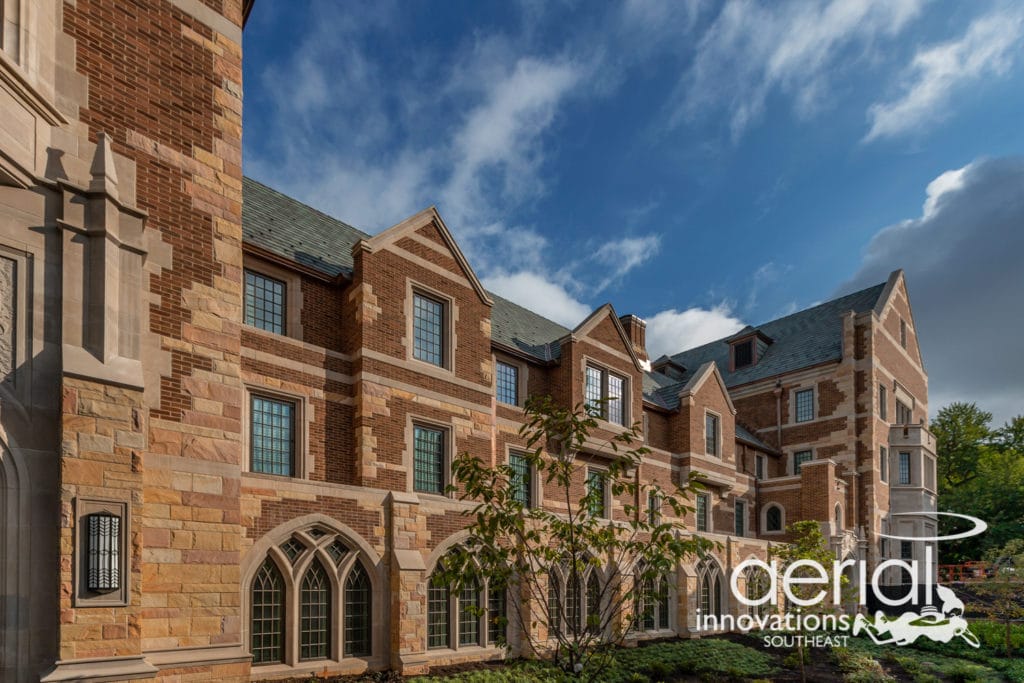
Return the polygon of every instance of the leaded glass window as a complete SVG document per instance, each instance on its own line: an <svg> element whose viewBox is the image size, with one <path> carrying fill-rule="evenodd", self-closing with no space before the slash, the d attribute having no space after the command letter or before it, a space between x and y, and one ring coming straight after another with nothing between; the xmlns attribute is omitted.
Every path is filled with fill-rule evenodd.
<svg viewBox="0 0 1024 683"><path fill-rule="evenodd" d="M566 618L570 629L575 629L575 633L580 633L582 630L582 603L581 586L578 575L574 574L568 579L566 587L565 608Z"/></svg>
<svg viewBox="0 0 1024 683"><path fill-rule="evenodd" d="M706 412L705 425L706 455L719 456L719 417Z"/></svg>
<svg viewBox="0 0 1024 683"><path fill-rule="evenodd" d="M298 539L290 538L280 546L281 549L293 564L306 548Z"/></svg>
<svg viewBox="0 0 1024 683"><path fill-rule="evenodd" d="M616 424L625 425L627 417L626 408L627 399L626 394L626 379L613 374L602 368L586 366L584 394L586 404L600 417Z"/></svg>
<svg viewBox="0 0 1024 683"><path fill-rule="evenodd" d="M254 664L276 663L284 661L283 631L284 621L284 582L279 570L272 560L268 558L259 568L253 580L251 592L251 651Z"/></svg>
<svg viewBox="0 0 1024 683"><path fill-rule="evenodd" d="M661 503L661 498L658 492L652 489L648 491L647 510L648 524L652 525L656 525L659 523Z"/></svg>
<svg viewBox="0 0 1024 683"><path fill-rule="evenodd" d="M714 610L715 614L720 615L723 613L722 606L722 601L721 578L717 572L713 582L713 594Z"/></svg>
<svg viewBox="0 0 1024 683"><path fill-rule="evenodd" d="M585 399L588 406L599 413L603 415L603 409L601 403L603 397L602 384L602 371L595 367L587 366L585 380Z"/></svg>
<svg viewBox="0 0 1024 683"><path fill-rule="evenodd" d="M416 425L414 429L414 490L422 492L440 494L444 493L444 483L445 431Z"/></svg>
<svg viewBox="0 0 1024 683"><path fill-rule="evenodd" d="M253 472L289 476L294 475L294 460L295 440L294 436L295 406L293 402L273 399L253 394L251 401L250 422L251 468Z"/></svg>
<svg viewBox="0 0 1024 683"><path fill-rule="evenodd" d="M777 505L773 505L768 507L765 514L766 518L766 531L782 531L782 509Z"/></svg>
<svg viewBox="0 0 1024 683"><path fill-rule="evenodd" d="M736 536L742 537L746 535L746 506L745 502L741 500L737 500L734 505L735 527L735 532Z"/></svg>
<svg viewBox="0 0 1024 683"><path fill-rule="evenodd" d="M513 497L525 507L530 507L532 503L532 486L530 466L528 460L523 454L514 452L509 454L509 464L512 474L510 481L513 491Z"/></svg>
<svg viewBox="0 0 1024 683"><path fill-rule="evenodd" d="M601 628L601 610L600 606L601 596L601 591L600 582L596 571L592 571L587 581L586 599L587 621L588 629L594 632Z"/></svg>
<svg viewBox="0 0 1024 683"><path fill-rule="evenodd" d="M908 452L900 452L898 455L898 483L902 485L909 485L911 482L911 454Z"/></svg>
<svg viewBox="0 0 1024 683"><path fill-rule="evenodd" d="M655 591L653 579L648 578L642 582L637 595L637 608L641 631L642 630L646 631L655 629L655 609L653 600Z"/></svg>
<svg viewBox="0 0 1024 683"><path fill-rule="evenodd" d="M712 605L712 584L710 574L704 574L700 583L700 590L699 594L701 615L705 616L711 613Z"/></svg>
<svg viewBox="0 0 1024 683"><path fill-rule="evenodd" d="M607 407L607 420L612 423L621 425L625 423L624 416L625 412L624 407L624 380L616 375L608 374L607 379L608 390L607 395L608 400Z"/></svg>
<svg viewBox="0 0 1024 683"><path fill-rule="evenodd" d="M445 303L415 292L413 299L413 357L424 362L443 367L445 363L444 345L445 315Z"/></svg>
<svg viewBox="0 0 1024 683"><path fill-rule="evenodd" d="M813 389L806 389L795 392L795 422L805 422L814 419L814 407L813 403L814 393Z"/></svg>
<svg viewBox="0 0 1024 683"><path fill-rule="evenodd" d="M245 270L245 324L278 334L285 334L285 297L286 287L285 283L249 270Z"/></svg>
<svg viewBox="0 0 1024 683"><path fill-rule="evenodd" d="M709 499L707 494L700 493L696 497L696 523L698 531L709 531Z"/></svg>
<svg viewBox="0 0 1024 683"><path fill-rule="evenodd" d="M658 614L658 628L662 629L666 629L670 628L670 593L668 576L662 576L658 586L657 602Z"/></svg>
<svg viewBox="0 0 1024 683"><path fill-rule="evenodd" d="M478 585L474 582L470 582L461 589L459 597L459 646L480 644L479 614L480 602L480 591Z"/></svg>
<svg viewBox="0 0 1024 683"><path fill-rule="evenodd" d="M327 552L336 564L339 564L348 551L348 547L344 543L339 540L334 540L327 548Z"/></svg>
<svg viewBox="0 0 1024 683"><path fill-rule="evenodd" d="M885 385L879 385L879 415L882 420L887 420L887 393Z"/></svg>
<svg viewBox="0 0 1024 683"><path fill-rule="evenodd" d="M505 589L497 586L491 585L488 592L488 640L491 645L507 641L507 598Z"/></svg>
<svg viewBox="0 0 1024 683"><path fill-rule="evenodd" d="M800 474L802 469L802 464L813 459L812 451L806 450L808 451L799 451L794 454L794 475Z"/></svg>
<svg viewBox="0 0 1024 683"><path fill-rule="evenodd" d="M448 585L442 582L436 571L431 577L428 587L428 648L449 648L450 600L450 590Z"/></svg>
<svg viewBox="0 0 1024 683"><path fill-rule="evenodd" d="M330 581L325 569L318 559L314 559L306 571L300 590L300 660L324 659L330 655L330 624L331 590Z"/></svg>
<svg viewBox="0 0 1024 683"><path fill-rule="evenodd" d="M755 455L755 475L756 479L761 480L765 479L765 457L761 455Z"/></svg>
<svg viewBox="0 0 1024 683"><path fill-rule="evenodd" d="M121 541L121 519L117 516L107 513L95 513L87 516L88 535L87 558L87 585L89 590L100 592L114 591L120 589Z"/></svg>
<svg viewBox="0 0 1024 683"><path fill-rule="evenodd" d="M372 598L371 585L367 574L360 563L356 562L347 578L345 589L344 652L345 656L362 657L371 655L371 616Z"/></svg>
<svg viewBox="0 0 1024 683"><path fill-rule="evenodd" d="M607 516L606 503L606 485L604 473L598 470L588 469L586 482L587 486L588 495L591 496L589 512L592 516L603 518Z"/></svg>
<svg viewBox="0 0 1024 683"><path fill-rule="evenodd" d="M496 398L498 402L513 405L519 405L519 367L501 361L497 361L496 366Z"/></svg>
<svg viewBox="0 0 1024 683"><path fill-rule="evenodd" d="M554 637L554 633L560 633L562 629L562 624L561 611L562 607L561 590L559 579L555 573L551 572L548 577L548 594L549 630L552 634L548 637Z"/></svg>

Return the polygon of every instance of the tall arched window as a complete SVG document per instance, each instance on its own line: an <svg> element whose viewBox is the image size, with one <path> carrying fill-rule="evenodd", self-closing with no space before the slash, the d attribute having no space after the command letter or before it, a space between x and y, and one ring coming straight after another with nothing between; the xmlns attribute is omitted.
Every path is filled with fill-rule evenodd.
<svg viewBox="0 0 1024 683"><path fill-rule="evenodd" d="M777 504L770 504L765 511L765 530L769 532L779 532L783 531L784 519L783 509Z"/></svg>
<svg viewBox="0 0 1024 683"><path fill-rule="evenodd" d="M451 620L450 591L448 584L441 579L438 573L444 569L439 565L438 569L432 574L428 586L428 648L446 648L450 646L450 640L449 631Z"/></svg>
<svg viewBox="0 0 1024 683"><path fill-rule="evenodd" d="M592 570L587 581L586 601L587 621L587 625L591 632L595 632L599 631L602 625L601 598L601 590L600 581L596 570Z"/></svg>
<svg viewBox="0 0 1024 683"><path fill-rule="evenodd" d="M769 589L770 585L770 578L767 572L761 567L751 567L745 572L746 588L746 598L752 601L761 599ZM770 602L767 602L761 605L748 605L748 613L752 616L760 616L767 613Z"/></svg>
<svg viewBox="0 0 1024 683"><path fill-rule="evenodd" d="M506 589L492 584L488 588L488 641L493 644L501 644L507 641L507 602Z"/></svg>
<svg viewBox="0 0 1024 683"><path fill-rule="evenodd" d="M723 612L723 582L722 571L717 563L709 557L697 565L699 601L702 621L705 616L721 616ZM700 626L704 628L703 620Z"/></svg>
<svg viewBox="0 0 1024 683"><path fill-rule="evenodd" d="M313 559L302 581L300 595L300 660L324 659L330 656L331 589L330 580L319 559Z"/></svg>
<svg viewBox="0 0 1024 683"><path fill-rule="evenodd" d="M658 628L663 629L670 629L670 587L668 575L663 575L659 582L656 607L658 612Z"/></svg>
<svg viewBox="0 0 1024 683"><path fill-rule="evenodd" d="M656 616L655 613L656 608L654 603L655 587L654 581L651 577L643 581L637 592L637 612L640 629L645 631L654 629Z"/></svg>
<svg viewBox="0 0 1024 683"><path fill-rule="evenodd" d="M712 588L711 577L705 573L700 579L699 593L699 597L701 616L706 616L712 613Z"/></svg>
<svg viewBox="0 0 1024 683"><path fill-rule="evenodd" d="M459 645L477 645L481 644L479 623L480 619L480 587L475 581L469 581L461 588L459 599Z"/></svg>
<svg viewBox="0 0 1024 683"><path fill-rule="evenodd" d="M580 633L583 627L582 616L582 598L581 591L582 587L578 574L574 574L567 580L566 589L565 606L566 618L570 628L576 633Z"/></svg>
<svg viewBox="0 0 1024 683"><path fill-rule="evenodd" d="M561 614L562 608L561 590L560 579L556 572L551 571L548 576L548 625L550 633L549 637L554 637L555 633L561 632L562 624Z"/></svg>
<svg viewBox="0 0 1024 683"><path fill-rule="evenodd" d="M371 652L371 618L372 596L370 581L360 562L356 561L349 574L345 586L344 611L345 618L344 627L345 634L344 647L344 655L349 656L369 656Z"/></svg>
<svg viewBox="0 0 1024 683"><path fill-rule="evenodd" d="M267 558L257 572L252 584L251 605L251 651L254 664L284 662L284 581L279 569L271 559Z"/></svg>

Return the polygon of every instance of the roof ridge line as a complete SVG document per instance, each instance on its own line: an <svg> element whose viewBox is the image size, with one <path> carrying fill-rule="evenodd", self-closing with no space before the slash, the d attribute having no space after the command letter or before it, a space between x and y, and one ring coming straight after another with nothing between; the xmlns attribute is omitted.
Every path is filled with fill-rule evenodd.
<svg viewBox="0 0 1024 683"><path fill-rule="evenodd" d="M348 228L357 232L367 238L373 237L373 235L353 225L290 195L257 179L250 176L243 175L243 181L248 181L253 182L274 193L294 203L299 205L332 221L343 225Z"/></svg>

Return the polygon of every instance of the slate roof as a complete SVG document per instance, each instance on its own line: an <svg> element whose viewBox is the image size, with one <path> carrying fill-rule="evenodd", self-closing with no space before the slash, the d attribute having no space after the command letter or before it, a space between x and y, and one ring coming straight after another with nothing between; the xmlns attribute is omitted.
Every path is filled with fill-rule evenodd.
<svg viewBox="0 0 1024 683"><path fill-rule="evenodd" d="M699 368L709 361L715 362L727 386L732 387L808 367L832 360L840 360L842 353L842 315L851 310L858 313L873 309L886 284L882 283L751 328L761 332L773 340L756 364L729 372L730 345L726 342L734 335L672 355L671 359L686 370L681 378L675 379L658 372L647 373L654 376L645 382L645 395L652 386L651 395L644 397L662 407L675 408L678 404L678 392Z"/></svg>
<svg viewBox="0 0 1024 683"><path fill-rule="evenodd" d="M489 292L494 302L491 313L492 321L492 341L521 351L544 361L556 360L560 355L560 344L553 343L569 334L570 330L504 298Z"/></svg>
<svg viewBox="0 0 1024 683"><path fill-rule="evenodd" d="M244 241L333 277L343 273L349 275L353 267L352 248L357 242L370 236L354 227L327 215L248 177L243 177L242 225Z"/></svg>
<svg viewBox="0 0 1024 683"><path fill-rule="evenodd" d="M767 444L743 426L738 422L735 423L735 434L736 438L744 441L767 453L778 453L777 449Z"/></svg>

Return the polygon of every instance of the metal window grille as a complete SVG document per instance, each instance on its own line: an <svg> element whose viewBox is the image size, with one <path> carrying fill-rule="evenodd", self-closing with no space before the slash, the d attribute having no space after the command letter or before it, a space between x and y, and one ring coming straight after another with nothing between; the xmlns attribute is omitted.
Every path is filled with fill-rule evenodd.
<svg viewBox="0 0 1024 683"><path fill-rule="evenodd" d="M710 414L706 414L705 434L706 442L706 455L718 455L718 443L719 421L718 417Z"/></svg>
<svg viewBox="0 0 1024 683"><path fill-rule="evenodd" d="M444 492L444 471L445 431L438 429L433 429L416 425L414 429L414 490L423 492L440 494Z"/></svg>
<svg viewBox="0 0 1024 683"><path fill-rule="evenodd" d="M696 498L696 522L698 531L708 531L708 496L705 494L698 494Z"/></svg>
<svg viewBox="0 0 1024 683"><path fill-rule="evenodd" d="M814 419L814 394L813 389L797 390L795 398L796 405L795 409L796 413L795 416L796 422L806 422Z"/></svg>
<svg viewBox="0 0 1024 683"><path fill-rule="evenodd" d="M794 454L794 474L801 474L802 464L813 459L813 455L811 451L801 451Z"/></svg>
<svg viewBox="0 0 1024 683"><path fill-rule="evenodd" d="M509 458L509 464L512 474L510 483L513 489L513 497L525 507L529 507L532 502L532 485L530 467L528 461L524 455L517 453L510 453Z"/></svg>
<svg viewBox="0 0 1024 683"><path fill-rule="evenodd" d="M480 601L480 591L478 586L475 582L471 582L461 588L459 599L459 646L480 644L480 619L479 615Z"/></svg>
<svg viewBox="0 0 1024 683"><path fill-rule="evenodd" d="M519 401L518 391L519 371L519 367L499 361L496 364L496 398L498 402L513 405L518 405Z"/></svg>
<svg viewBox="0 0 1024 683"><path fill-rule="evenodd" d="M295 444L294 435L295 403L283 401L252 395L250 416L252 472L289 476L294 475L294 454Z"/></svg>
<svg viewBox="0 0 1024 683"><path fill-rule="evenodd" d="M431 578L428 589L428 648L449 648L450 600L450 590L447 584L443 584L436 572Z"/></svg>
<svg viewBox="0 0 1024 683"><path fill-rule="evenodd" d="M121 537L121 518L109 513L95 513L87 516L88 537L87 556L88 560L87 585L89 590L100 592L114 591L120 589Z"/></svg>
<svg viewBox="0 0 1024 683"><path fill-rule="evenodd" d="M766 512L766 531L782 531L782 510L777 506L770 506Z"/></svg>
<svg viewBox="0 0 1024 683"><path fill-rule="evenodd" d="M326 659L330 653L330 628L331 588L329 579L323 566L318 559L314 559L306 572L301 585L300 594L300 660Z"/></svg>
<svg viewBox="0 0 1024 683"><path fill-rule="evenodd" d="M285 313L286 309L285 296L286 287L285 283L248 270L245 270L245 324L278 334L285 334Z"/></svg>
<svg viewBox="0 0 1024 683"><path fill-rule="evenodd" d="M587 623L588 629L593 633L600 629L602 616L600 604L601 596L601 589L599 580L596 571L592 571L587 581L586 599Z"/></svg>
<svg viewBox="0 0 1024 683"><path fill-rule="evenodd" d="M661 577L659 584L657 599L658 621L658 626L661 630L670 628L670 598L669 579L667 575Z"/></svg>
<svg viewBox="0 0 1024 683"><path fill-rule="evenodd" d="M746 508L743 501L736 501L734 506L735 526L735 534L740 537L745 536L746 531L745 524Z"/></svg>
<svg viewBox="0 0 1024 683"><path fill-rule="evenodd" d="M488 592L488 642L492 644L504 643L507 639L507 602L506 590L502 587L491 585Z"/></svg>
<svg viewBox="0 0 1024 683"><path fill-rule="evenodd" d="M625 425L624 386L624 380L616 375L608 374L607 378L608 390L607 417L608 421L620 425Z"/></svg>
<svg viewBox="0 0 1024 683"><path fill-rule="evenodd" d="M605 479L602 472L588 469L586 482L588 493L591 496L589 513L593 516L602 518L606 516L605 487Z"/></svg>
<svg viewBox="0 0 1024 683"><path fill-rule="evenodd" d="M603 393L603 374L601 370L591 366L586 367L585 384L585 400L588 407L595 411L603 417L606 413L605 410L606 406L602 404Z"/></svg>
<svg viewBox="0 0 1024 683"><path fill-rule="evenodd" d="M550 572L548 579L548 609L549 615L548 624L550 633L549 637L554 637L554 633L561 633L562 627L561 608L562 610L561 590L559 580L555 572Z"/></svg>
<svg viewBox="0 0 1024 683"><path fill-rule="evenodd" d="M414 294L413 309L413 335L414 339L413 356L419 360L443 367L445 362L444 345L444 331L445 303L419 294Z"/></svg>
<svg viewBox="0 0 1024 683"><path fill-rule="evenodd" d="M911 475L910 471L911 467L910 462L910 452L899 452L899 463L898 480L900 485L909 485L911 482Z"/></svg>
<svg viewBox="0 0 1024 683"><path fill-rule="evenodd" d="M280 546L281 549L293 564L305 549L305 545L295 538L290 538Z"/></svg>
<svg viewBox="0 0 1024 683"><path fill-rule="evenodd" d="M252 584L251 606L251 651L254 664L275 663L284 661L283 632L284 598L284 586L283 579L276 565L268 557L258 570Z"/></svg>
<svg viewBox="0 0 1024 683"><path fill-rule="evenodd" d="M346 581L344 600L345 609L344 630L344 656L362 657L371 655L371 618L372 596L370 581L361 564L357 562L350 572Z"/></svg>

